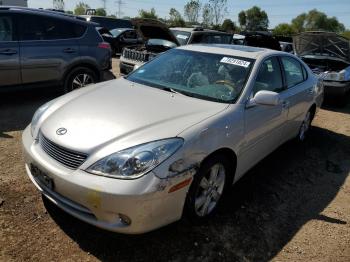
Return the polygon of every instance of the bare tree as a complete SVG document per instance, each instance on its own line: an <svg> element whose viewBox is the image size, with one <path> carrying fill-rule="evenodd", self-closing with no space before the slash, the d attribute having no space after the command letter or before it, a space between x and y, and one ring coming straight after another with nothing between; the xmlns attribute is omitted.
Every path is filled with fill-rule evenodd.
<svg viewBox="0 0 350 262"><path fill-rule="evenodd" d="M201 4L199 0L190 0L184 7L184 15L190 23L198 23L198 20L201 7Z"/></svg>
<svg viewBox="0 0 350 262"><path fill-rule="evenodd" d="M209 0L209 3L212 9L213 16L215 25L219 25L224 17L227 13L227 0Z"/></svg>
<svg viewBox="0 0 350 262"><path fill-rule="evenodd" d="M202 13L202 22L203 26L208 27L212 25L213 23L213 13L211 5L208 3L207 3L203 6Z"/></svg>
<svg viewBox="0 0 350 262"><path fill-rule="evenodd" d="M59 10L64 10L65 6L64 0L53 0L53 8Z"/></svg>

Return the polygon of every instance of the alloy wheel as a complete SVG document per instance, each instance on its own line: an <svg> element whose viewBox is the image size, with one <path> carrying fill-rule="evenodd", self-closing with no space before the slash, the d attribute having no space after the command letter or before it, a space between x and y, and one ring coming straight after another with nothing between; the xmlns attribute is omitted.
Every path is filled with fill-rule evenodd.
<svg viewBox="0 0 350 262"><path fill-rule="evenodd" d="M307 112L307 113L303 122L300 129L299 136L300 141L303 141L305 139L306 135L306 134L308 131L310 127L311 121L311 116L310 112Z"/></svg>
<svg viewBox="0 0 350 262"><path fill-rule="evenodd" d="M203 217L211 213L217 205L218 202L223 192L225 184L226 174L225 167L220 163L216 163L218 164L213 165L209 171L201 180L197 191L195 197L195 211L198 216Z"/></svg>
<svg viewBox="0 0 350 262"><path fill-rule="evenodd" d="M72 90L78 89L94 83L92 76L86 73L84 73L76 75L72 82Z"/></svg>

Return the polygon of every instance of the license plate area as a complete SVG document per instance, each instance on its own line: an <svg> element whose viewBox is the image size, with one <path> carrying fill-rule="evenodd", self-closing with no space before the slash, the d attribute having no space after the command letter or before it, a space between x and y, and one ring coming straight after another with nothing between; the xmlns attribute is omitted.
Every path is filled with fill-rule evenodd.
<svg viewBox="0 0 350 262"><path fill-rule="evenodd" d="M30 164L30 170L32 175L37 182L41 185L42 185L51 190L53 190L54 186L54 183L52 178L51 178L44 172L36 166L34 164Z"/></svg>

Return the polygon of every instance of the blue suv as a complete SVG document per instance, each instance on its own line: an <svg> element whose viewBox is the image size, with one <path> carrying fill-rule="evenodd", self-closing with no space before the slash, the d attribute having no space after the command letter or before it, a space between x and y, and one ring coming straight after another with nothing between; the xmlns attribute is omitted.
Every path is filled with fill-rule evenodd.
<svg viewBox="0 0 350 262"><path fill-rule="evenodd" d="M0 90L11 90L25 87L58 86L62 87L65 93L102 80L103 73L111 68L111 49L109 44L105 42L96 29L97 24L85 21L78 17L53 11L15 7L0 7Z"/></svg>

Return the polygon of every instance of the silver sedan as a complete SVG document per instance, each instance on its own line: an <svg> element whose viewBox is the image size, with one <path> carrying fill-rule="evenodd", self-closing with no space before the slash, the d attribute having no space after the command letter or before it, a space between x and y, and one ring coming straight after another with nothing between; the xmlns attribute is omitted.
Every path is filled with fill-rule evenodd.
<svg viewBox="0 0 350 262"><path fill-rule="evenodd" d="M230 45L193 45L170 50L134 71L127 77L82 88L51 101L38 109L31 123L23 132L23 143L28 176L42 194L69 214L98 227L121 233L136 234L150 231L180 219L184 214L194 221L202 219L212 214L230 186L236 182L254 165L286 141L292 139L304 141L311 123L323 99L323 86L301 60L290 54L264 49Z"/></svg>

